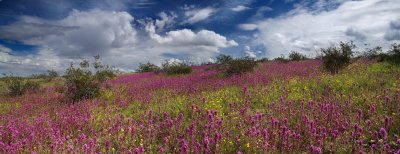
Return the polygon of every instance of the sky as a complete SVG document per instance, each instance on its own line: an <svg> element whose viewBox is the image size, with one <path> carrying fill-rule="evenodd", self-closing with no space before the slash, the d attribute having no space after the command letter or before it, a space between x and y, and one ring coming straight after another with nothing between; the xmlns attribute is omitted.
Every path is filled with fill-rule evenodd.
<svg viewBox="0 0 400 154"><path fill-rule="evenodd" d="M135 70L139 63L151 62L159 65L164 61L168 60L172 61L189 60L197 63L212 61L214 57L220 54L227 54L235 57L248 56L256 58L274 58L283 55L287 56L293 50L309 56L315 56L320 49L337 44L341 41L352 41L358 46L357 50L382 46L384 50L388 49L392 43L400 42L400 0L220 0L79 0L0 0L0 73L11 73L19 75L25 75L43 73L50 69L63 73L70 63L100 55L104 63L115 67L124 73Z"/></svg>

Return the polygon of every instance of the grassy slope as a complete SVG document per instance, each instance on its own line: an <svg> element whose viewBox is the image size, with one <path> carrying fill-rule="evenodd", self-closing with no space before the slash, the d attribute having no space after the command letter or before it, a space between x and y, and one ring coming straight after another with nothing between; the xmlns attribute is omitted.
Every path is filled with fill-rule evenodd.
<svg viewBox="0 0 400 154"><path fill-rule="evenodd" d="M400 92L400 67L394 67L387 63L373 63L364 64L363 61L358 61L336 75L324 74L310 78L294 78L287 80L277 78L273 80L266 86L244 87L231 86L215 91L206 91L189 95L172 95L168 90L160 89L153 95L154 99L148 103L140 102L128 102L122 103L126 97L129 97L123 87L112 89L104 90L102 97L98 99L98 104L87 103L92 107L89 107L91 122L86 124L90 127L85 129L93 129L103 135L99 140L100 146L105 144L105 140L111 140L113 146L116 150L121 149L121 145L128 145L133 143L135 145L145 145L148 152L157 152L159 146L163 143L162 139L153 139L144 137L145 133L136 137L129 143L123 143L119 144L119 134L111 134L107 135L104 128L114 128L115 121L119 121L120 117L130 118L140 122L151 112L159 117L163 117L164 112L168 112L171 117L178 117L179 113L184 114L182 128L188 127L197 117L192 112L192 107L196 106L204 111L207 110L216 110L219 118L230 119L223 122L224 130L229 131L242 137L243 140L233 146L232 139L226 139L219 145L221 149L225 149L224 153L235 153L239 150L245 152L265 152L258 147L259 143L257 139L248 138L243 129L236 129L238 124L244 124L249 125L246 118L242 120L239 111L232 112L231 105L245 106L245 102L249 102L248 114L253 115L257 113L261 113L265 115L272 115L276 118L281 120L289 116L289 126L294 127L296 123L301 123L301 117L291 117L285 112L276 111L271 105L274 101L277 107L280 103L281 99L287 102L292 101L299 102L304 99L307 102L312 100L318 102L318 101L335 100L339 103L343 103L347 101L351 101L351 110L344 112L344 117L351 122L358 121L354 118L357 113L357 109L362 109L364 116L364 120L358 123L363 127L367 127L366 120L372 120L374 126L368 129L377 130L382 124L385 116L390 116L397 120L394 125L400 125L399 115L392 109L397 107L385 106L385 96L393 96L395 91ZM3 102L1 105L3 115L12 111L21 106L18 102L17 105ZM335 151L339 152L349 153L350 144L343 144L346 146L337 147ZM50 105L45 105L36 109L36 114L53 109ZM370 103L377 106L377 112L376 117L372 117L369 108ZM392 129L388 132L390 136L400 135L400 131L398 127L397 129ZM366 142L372 141L371 136L367 135L361 138ZM185 130L174 130L177 136L185 134ZM307 151L308 147L303 148L298 148L296 152L302 152ZM268 152L283 152L285 149L276 149ZM303 139L304 145L311 144L308 139ZM116 132L123 133L127 128L120 128ZM56 107L59 109L67 108L66 106ZM311 119L314 113L308 113ZM78 136L77 132L70 132ZM294 110L300 106L294 106ZM203 103L203 98L207 99ZM343 138L350 135L346 134ZM103 145L102 152L105 149Z"/></svg>

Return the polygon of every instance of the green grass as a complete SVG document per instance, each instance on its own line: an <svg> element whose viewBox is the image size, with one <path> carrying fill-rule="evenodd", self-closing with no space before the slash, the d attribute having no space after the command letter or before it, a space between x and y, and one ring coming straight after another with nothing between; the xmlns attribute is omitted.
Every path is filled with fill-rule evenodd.
<svg viewBox="0 0 400 154"><path fill-rule="evenodd" d="M384 96L368 97L375 95L377 89L381 90L386 89L400 90L400 82L393 73L400 73L400 67L394 67L387 63L376 63L366 67L351 66L347 69L336 75L324 74L310 78L303 79L299 78L295 78L288 80L275 79L269 85L253 87L248 87L248 93L249 97L244 95L243 87L227 87L217 91L209 91L191 96L184 96L170 97L166 100L160 99L166 96L170 96L167 91L161 91L155 94L155 99L151 102L147 103L135 102L131 102L130 105L122 109L122 113L128 117L134 117L138 118L152 110L154 114L158 114L162 115L163 112L168 112L174 116L180 113L187 114L192 105L197 105L203 109L212 110L218 110L220 116L225 115L230 111L229 103L244 103L248 98L251 102L251 112L268 113L268 105L272 102L279 103L281 96L286 100L300 101L304 99L306 102L310 100L318 101L323 97L329 97L329 91L339 95L342 94L341 98L346 101L351 94L351 101L358 106L362 106L363 101L381 101ZM204 96L206 99L206 104L201 101ZM360 65L356 63L352 65Z"/></svg>

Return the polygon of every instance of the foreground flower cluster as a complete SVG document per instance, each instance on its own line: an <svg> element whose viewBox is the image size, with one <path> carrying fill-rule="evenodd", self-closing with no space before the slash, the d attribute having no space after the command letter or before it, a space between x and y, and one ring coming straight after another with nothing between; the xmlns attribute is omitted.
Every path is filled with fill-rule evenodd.
<svg viewBox="0 0 400 154"><path fill-rule="evenodd" d="M400 92L399 87L400 69L388 67L384 64L358 63L355 69L350 68L337 75L327 75L321 72L318 61L304 61L285 64L273 62L268 62L259 67L255 72L229 78L221 78L218 71L208 69L209 66L196 67L193 74L173 77L149 73L126 75L109 82L111 89L105 89L102 97L96 100L88 100L73 104L68 104L57 102L61 96L49 87L44 95L32 94L16 98L1 97L0 128L0 153L207 153L400 153Z"/></svg>

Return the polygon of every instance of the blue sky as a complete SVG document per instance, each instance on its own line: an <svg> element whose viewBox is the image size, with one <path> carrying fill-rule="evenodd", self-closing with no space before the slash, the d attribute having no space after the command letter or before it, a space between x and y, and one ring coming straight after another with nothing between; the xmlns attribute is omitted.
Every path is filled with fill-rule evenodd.
<svg viewBox="0 0 400 154"><path fill-rule="evenodd" d="M212 0L66 0L0 0L0 73L13 73L24 75L43 72L50 68L61 72L72 62L98 54L102 56L105 63L115 66L122 71L130 71L135 70L139 62L152 62L158 64L165 60L190 60L198 62L210 61L215 56L221 54L228 54L236 57L243 56L249 56L257 58L267 57L272 58L288 54L292 49L313 57L320 48L329 46L342 41L353 41L359 46L359 50L380 45L386 50L391 43L400 42L400 0L360 0L356 1L346 0L226 0L222 1Z"/></svg>

